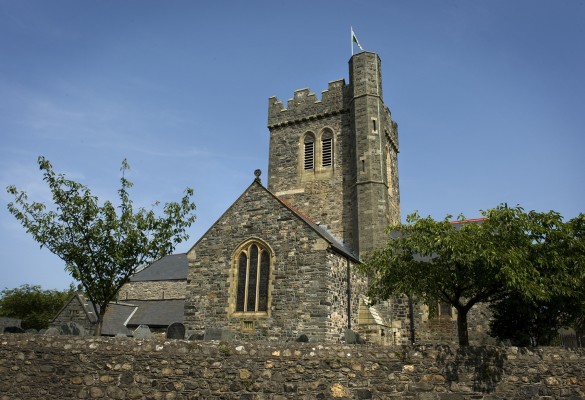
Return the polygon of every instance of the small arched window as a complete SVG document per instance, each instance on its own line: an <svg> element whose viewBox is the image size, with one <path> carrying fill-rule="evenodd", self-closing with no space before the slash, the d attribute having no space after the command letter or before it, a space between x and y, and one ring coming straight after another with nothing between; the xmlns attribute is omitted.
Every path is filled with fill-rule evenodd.
<svg viewBox="0 0 585 400"><path fill-rule="evenodd" d="M304 138L304 158L303 162L304 170L310 170L314 169L314 162L315 156L314 152L315 148L315 136L311 133L307 133Z"/></svg>
<svg viewBox="0 0 585 400"><path fill-rule="evenodd" d="M322 167L328 167L332 166L333 160L333 136L331 130L325 130L322 134L321 143Z"/></svg>
<svg viewBox="0 0 585 400"><path fill-rule="evenodd" d="M237 272L235 312L251 313L268 312L268 296L270 268L270 252L259 243L255 242L247 243L236 255Z"/></svg>

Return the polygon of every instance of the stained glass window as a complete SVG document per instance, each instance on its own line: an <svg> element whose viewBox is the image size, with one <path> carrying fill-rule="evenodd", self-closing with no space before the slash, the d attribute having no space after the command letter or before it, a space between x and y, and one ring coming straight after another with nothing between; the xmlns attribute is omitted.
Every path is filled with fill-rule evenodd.
<svg viewBox="0 0 585 400"><path fill-rule="evenodd" d="M235 308L235 312L266 312L268 309L268 298L270 271L270 256L268 251L263 248L260 244L252 242L244 247L240 252L238 256L237 269L236 303Z"/></svg>
<svg viewBox="0 0 585 400"><path fill-rule="evenodd" d="M244 310L245 297L246 287L247 265L247 256L245 252L241 252L239 257L238 268L238 281L237 290L236 307L236 311L243 312Z"/></svg>

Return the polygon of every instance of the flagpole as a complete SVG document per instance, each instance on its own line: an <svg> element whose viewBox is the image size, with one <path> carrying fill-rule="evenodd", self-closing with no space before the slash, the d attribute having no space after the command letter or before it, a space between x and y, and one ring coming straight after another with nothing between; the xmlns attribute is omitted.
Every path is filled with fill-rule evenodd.
<svg viewBox="0 0 585 400"><path fill-rule="evenodd" d="M354 52L353 39L353 35L354 35L352 26L350 26L350 30L351 30L350 34L351 50L351 56L353 56Z"/></svg>

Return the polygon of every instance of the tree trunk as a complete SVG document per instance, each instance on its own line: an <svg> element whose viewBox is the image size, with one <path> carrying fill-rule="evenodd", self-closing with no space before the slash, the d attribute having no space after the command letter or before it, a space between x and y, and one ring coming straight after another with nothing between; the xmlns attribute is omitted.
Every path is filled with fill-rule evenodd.
<svg viewBox="0 0 585 400"><path fill-rule="evenodd" d="M101 336L105 312L106 312L107 305L105 306L101 306L100 309L99 313L97 315L97 322L95 330L95 336Z"/></svg>
<svg viewBox="0 0 585 400"><path fill-rule="evenodd" d="M463 308L461 309L457 308L457 325L459 344L461 346L469 346L468 330L467 319L467 315L468 309Z"/></svg>

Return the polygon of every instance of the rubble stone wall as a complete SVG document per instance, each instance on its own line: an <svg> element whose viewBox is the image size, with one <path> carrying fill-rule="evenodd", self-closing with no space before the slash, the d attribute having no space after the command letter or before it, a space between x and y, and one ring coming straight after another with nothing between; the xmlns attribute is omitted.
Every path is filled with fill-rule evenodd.
<svg viewBox="0 0 585 400"><path fill-rule="evenodd" d="M118 299L119 301L142 300L184 299L186 292L186 280L177 280L175 281L147 281L129 282L123 285L119 292Z"/></svg>
<svg viewBox="0 0 585 400"><path fill-rule="evenodd" d="M492 347L473 347L461 349L438 346L422 348L284 342L276 343L244 342L139 340L130 338L108 338L34 335L28 334L2 334L0 338L0 399L71 399L94 398L129 399L332 399L381 399L392 398L461 400L466 399L585 399L585 351L556 348L527 349Z"/></svg>

